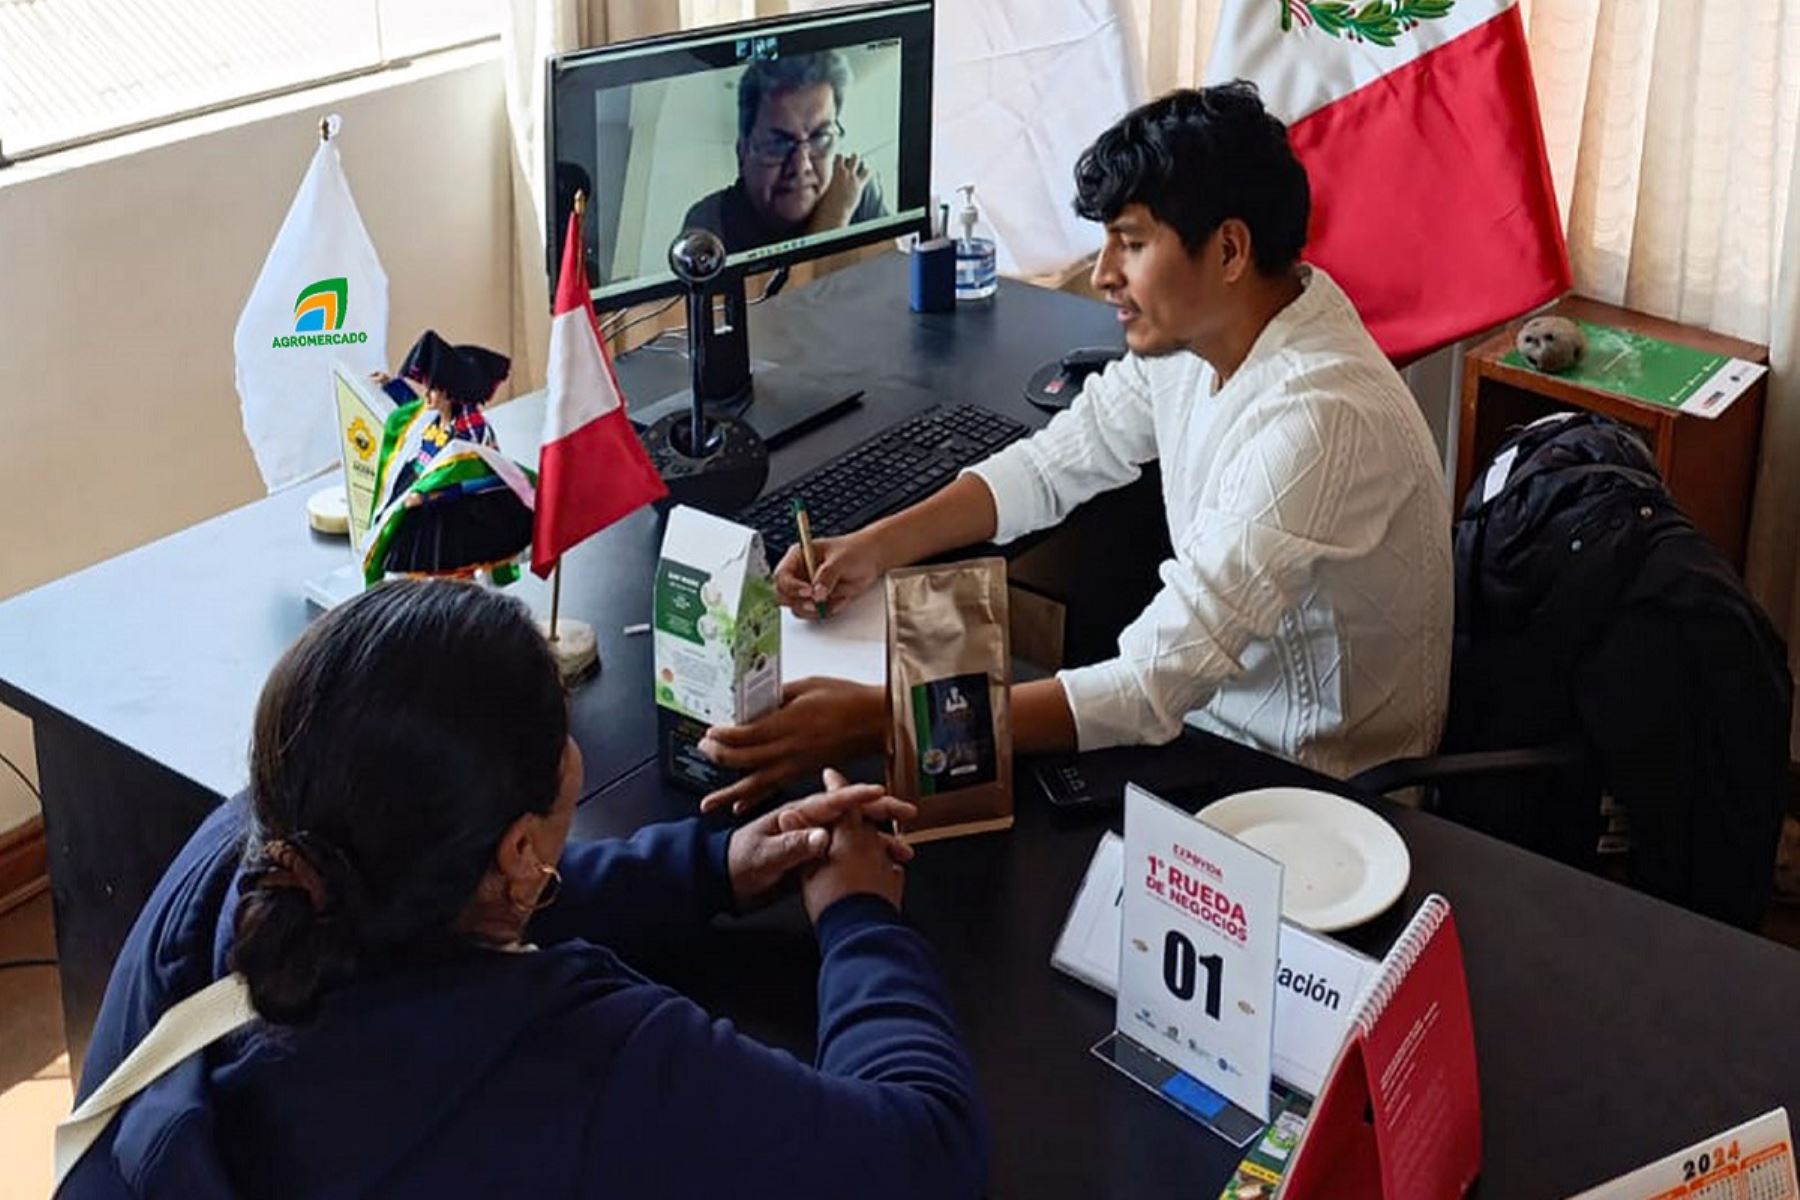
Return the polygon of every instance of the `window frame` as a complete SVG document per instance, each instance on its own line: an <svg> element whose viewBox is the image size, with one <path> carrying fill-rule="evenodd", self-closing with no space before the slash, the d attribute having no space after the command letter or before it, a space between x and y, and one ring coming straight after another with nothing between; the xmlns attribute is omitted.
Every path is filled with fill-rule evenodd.
<svg viewBox="0 0 1800 1200"><path fill-rule="evenodd" d="M0 126L0 170L113 140L236 109L407 68L420 61L501 41L503 32L495 32L392 57L325 75L313 76L284 85L232 96L123 124L107 126L89 133L35 146L14 154L7 151L6 129ZM380 0L371 0L379 12Z"/></svg>

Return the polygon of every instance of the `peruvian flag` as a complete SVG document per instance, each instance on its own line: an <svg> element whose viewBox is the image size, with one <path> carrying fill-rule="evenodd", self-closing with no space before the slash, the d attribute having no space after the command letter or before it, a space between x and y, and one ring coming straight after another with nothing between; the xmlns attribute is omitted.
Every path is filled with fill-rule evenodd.
<svg viewBox="0 0 1800 1200"><path fill-rule="evenodd" d="M548 576L568 547L667 493L627 418L623 395L598 331L591 306L582 247L580 211L570 218L554 308L548 367L548 401L539 462L531 569L541 577Z"/></svg>
<svg viewBox="0 0 1800 1200"><path fill-rule="evenodd" d="M1294 150L1307 169L1314 197L1306 258L1327 270L1353 300L1369 330L1390 358L1402 363L1550 300L1570 288L1571 274L1542 134L1524 30L1515 0L1234 0L1225 7L1208 71L1209 83L1245 77L1257 84L1268 110L1288 124Z"/></svg>

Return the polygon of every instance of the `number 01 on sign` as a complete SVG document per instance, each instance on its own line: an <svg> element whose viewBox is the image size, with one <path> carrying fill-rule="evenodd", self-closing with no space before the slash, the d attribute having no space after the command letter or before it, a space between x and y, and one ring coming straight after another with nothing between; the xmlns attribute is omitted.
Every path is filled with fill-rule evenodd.
<svg viewBox="0 0 1800 1200"><path fill-rule="evenodd" d="M1282 865L1133 785L1126 792L1122 913L1115 1031L1094 1052L1239 1147L1257 1134L1269 1118L1273 1027L1282 888Z"/></svg>

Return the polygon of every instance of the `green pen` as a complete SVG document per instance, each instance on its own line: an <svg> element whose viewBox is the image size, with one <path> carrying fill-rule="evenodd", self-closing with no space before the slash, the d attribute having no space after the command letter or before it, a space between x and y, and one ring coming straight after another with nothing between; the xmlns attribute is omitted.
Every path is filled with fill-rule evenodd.
<svg viewBox="0 0 1800 1200"><path fill-rule="evenodd" d="M803 499L796 495L792 500L792 507L803 557L807 571L809 584L816 580L817 567L814 548L812 542L809 517ZM824 601L815 599L815 607L818 618L824 619L827 615L827 606Z"/></svg>

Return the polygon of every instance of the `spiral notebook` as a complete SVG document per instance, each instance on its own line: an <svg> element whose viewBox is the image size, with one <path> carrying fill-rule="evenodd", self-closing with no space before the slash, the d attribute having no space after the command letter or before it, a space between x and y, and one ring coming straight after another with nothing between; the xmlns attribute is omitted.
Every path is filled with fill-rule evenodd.
<svg viewBox="0 0 1800 1200"><path fill-rule="evenodd" d="M1465 1195L1474 1182L1481 1164L1480 1107L1473 1033L1460 943L1448 900L1435 894L1428 896L1385 958L1355 1007L1349 1036L1328 1074L1278 1195L1286 1200L1441 1200Z"/></svg>

